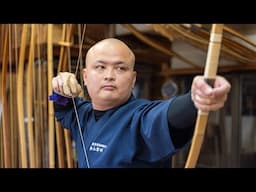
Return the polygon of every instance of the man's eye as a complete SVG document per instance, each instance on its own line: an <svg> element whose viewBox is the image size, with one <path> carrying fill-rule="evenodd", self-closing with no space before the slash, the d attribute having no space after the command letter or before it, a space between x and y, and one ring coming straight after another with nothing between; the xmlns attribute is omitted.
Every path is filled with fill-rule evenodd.
<svg viewBox="0 0 256 192"><path fill-rule="evenodd" d="M101 65L99 65L95 67L97 68L95 69L104 69L105 67Z"/></svg>
<svg viewBox="0 0 256 192"><path fill-rule="evenodd" d="M120 71L125 71L127 69L124 67L117 67L117 70Z"/></svg>

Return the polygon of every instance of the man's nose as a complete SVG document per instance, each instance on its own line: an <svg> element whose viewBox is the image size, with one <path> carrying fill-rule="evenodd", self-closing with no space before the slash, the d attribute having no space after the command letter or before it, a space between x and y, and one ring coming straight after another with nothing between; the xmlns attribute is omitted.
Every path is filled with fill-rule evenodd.
<svg viewBox="0 0 256 192"><path fill-rule="evenodd" d="M105 74L104 79L105 80L115 80L115 74L113 69L108 69L107 71L106 69L104 76Z"/></svg>

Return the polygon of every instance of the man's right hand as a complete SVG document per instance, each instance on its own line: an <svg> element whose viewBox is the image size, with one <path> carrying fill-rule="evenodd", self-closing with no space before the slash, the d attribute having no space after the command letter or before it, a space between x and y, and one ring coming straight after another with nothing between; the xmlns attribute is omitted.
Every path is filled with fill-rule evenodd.
<svg viewBox="0 0 256 192"><path fill-rule="evenodd" d="M53 91L57 93L66 97L75 97L79 95L82 89L75 76L73 73L65 72L60 72L57 76L52 79L52 83Z"/></svg>

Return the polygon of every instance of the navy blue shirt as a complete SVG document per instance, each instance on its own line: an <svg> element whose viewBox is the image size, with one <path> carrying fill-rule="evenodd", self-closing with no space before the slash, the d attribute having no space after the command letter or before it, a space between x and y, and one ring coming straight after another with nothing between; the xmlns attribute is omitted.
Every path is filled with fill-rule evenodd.
<svg viewBox="0 0 256 192"><path fill-rule="evenodd" d="M171 167L171 155L175 153L187 144L190 140L192 136L196 115L196 109L191 101L190 92L188 94L168 100L151 101L143 99L137 99L132 95L126 103L120 106L107 110L100 114L100 118L98 118L98 111L93 110L91 101L86 101L81 98L75 98L76 107L78 112L81 129L86 150L86 154L84 152L81 137L75 115L74 108L70 99L67 101L60 97L55 98L55 113L57 120L61 123L62 127L70 129L72 138L75 141L78 159L78 167L104 168L121 167L129 168L130 167ZM179 118L180 114L184 117L185 121ZM58 102L66 105L65 106L57 104ZM86 160L86 155L88 158L89 166ZM176 110L171 110L174 105Z"/></svg>
<svg viewBox="0 0 256 192"><path fill-rule="evenodd" d="M132 167L171 167L171 155L178 151L180 149L175 148L171 138L168 123L167 112L173 100L174 99L166 100L151 101L143 99L136 99L132 95L129 100L124 104L106 111L98 121L95 118L95 112L92 107L92 103L79 98L75 98L75 101L78 113L84 141L85 141L86 151L88 158L90 168L119 168L123 167L127 168ZM72 138L75 141L76 145L78 160L78 167L88 167L86 160L74 111L72 104L66 105L68 106L55 108L55 116L64 128L70 129Z"/></svg>

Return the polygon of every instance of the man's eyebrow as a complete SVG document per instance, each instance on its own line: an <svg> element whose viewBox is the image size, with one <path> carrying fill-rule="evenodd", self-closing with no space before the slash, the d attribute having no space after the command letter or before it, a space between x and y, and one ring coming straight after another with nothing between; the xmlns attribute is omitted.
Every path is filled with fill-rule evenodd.
<svg viewBox="0 0 256 192"><path fill-rule="evenodd" d="M126 62L120 61L116 62L114 63L116 64L126 64Z"/></svg>
<svg viewBox="0 0 256 192"><path fill-rule="evenodd" d="M102 60L96 60L95 64L96 63L104 63L102 64L107 63Z"/></svg>
<svg viewBox="0 0 256 192"><path fill-rule="evenodd" d="M126 62L122 61L118 61L113 63L116 65L123 64L128 64ZM96 63L108 64L106 63L109 63L103 60L96 60L95 64Z"/></svg>

